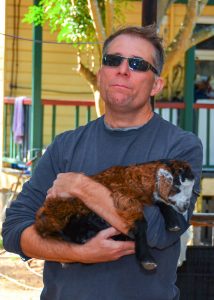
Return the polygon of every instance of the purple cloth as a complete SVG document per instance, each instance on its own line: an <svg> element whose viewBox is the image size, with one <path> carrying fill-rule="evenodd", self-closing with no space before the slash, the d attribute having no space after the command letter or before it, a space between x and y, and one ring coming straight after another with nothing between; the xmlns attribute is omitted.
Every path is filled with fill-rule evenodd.
<svg viewBox="0 0 214 300"><path fill-rule="evenodd" d="M23 140L24 132L24 113L23 100L27 97L21 96L15 98L14 109L13 122L13 126L14 142L17 144L22 144Z"/></svg>

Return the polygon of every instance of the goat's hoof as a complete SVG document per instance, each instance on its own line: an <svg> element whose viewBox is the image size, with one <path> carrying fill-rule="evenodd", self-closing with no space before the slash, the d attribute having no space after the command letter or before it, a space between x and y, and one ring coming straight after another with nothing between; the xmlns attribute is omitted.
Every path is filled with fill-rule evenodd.
<svg viewBox="0 0 214 300"><path fill-rule="evenodd" d="M169 231L176 232L180 230L181 228L177 225L173 225L175 226L169 226L168 229Z"/></svg>
<svg viewBox="0 0 214 300"><path fill-rule="evenodd" d="M145 269L149 271L155 270L157 268L157 264L153 261L142 261L141 264L143 267Z"/></svg>

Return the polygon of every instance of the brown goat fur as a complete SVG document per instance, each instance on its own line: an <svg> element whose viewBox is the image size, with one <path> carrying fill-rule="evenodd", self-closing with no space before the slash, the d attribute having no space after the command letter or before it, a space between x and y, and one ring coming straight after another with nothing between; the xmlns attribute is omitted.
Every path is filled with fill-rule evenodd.
<svg viewBox="0 0 214 300"><path fill-rule="evenodd" d="M173 220L176 215L174 208L179 212L183 213L188 207L192 193L194 177L188 162L176 160L160 160L142 164L127 166L114 166L96 175L91 176L92 179L102 184L110 190L113 200L117 212L127 225L130 234L138 244L137 249L141 248L140 243L145 243L145 234L144 241L136 241L140 230L146 230L145 226L140 229L138 225L142 223L145 225L145 220L143 211L145 206L161 203L167 208L167 216L164 217L172 231L177 229L176 220ZM70 223L69 231L72 231L72 220L81 220L82 217L90 216L100 218L88 208L84 204L79 198L52 198L47 198L42 207L37 211L35 226L39 234L44 237L53 237L59 239L65 239L64 233L68 234L68 230L63 233L63 231ZM148 250L142 249L143 254L136 253L145 268L152 269L156 267L156 264L151 256L147 255ZM181 191L185 182L190 182L187 199L181 205L177 196ZM97 231L109 226L100 217L101 224ZM169 214L169 209L174 212L170 218ZM146 261L144 260L143 255L147 256ZM87 241L87 235L83 240ZM69 241L75 241L71 237ZM89 223L88 219L85 224ZM78 224L81 228L81 223ZM102 228L104 222L105 226ZM170 220L167 220L168 216Z"/></svg>

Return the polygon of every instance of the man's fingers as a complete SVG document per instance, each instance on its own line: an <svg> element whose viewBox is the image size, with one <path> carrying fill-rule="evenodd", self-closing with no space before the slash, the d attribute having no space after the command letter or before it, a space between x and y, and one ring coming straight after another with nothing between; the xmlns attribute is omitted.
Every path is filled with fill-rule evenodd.
<svg viewBox="0 0 214 300"><path fill-rule="evenodd" d="M48 199L51 198L55 198L56 196L55 192L54 192L53 188L50 188L47 192L46 200L48 197Z"/></svg>
<svg viewBox="0 0 214 300"><path fill-rule="evenodd" d="M119 235L120 233L120 231L119 231L113 227L109 227L109 228L103 230L98 234L102 235L102 237L107 239L112 237L116 235Z"/></svg>
<svg viewBox="0 0 214 300"><path fill-rule="evenodd" d="M62 191L63 192L59 191L55 190L57 189L51 188L47 191L47 195L46 198L56 198L56 197L64 199L71 198L72 198L70 194L68 192Z"/></svg>
<svg viewBox="0 0 214 300"><path fill-rule="evenodd" d="M99 233L103 238L108 239L112 238L112 237L120 234L122 233L113 227L109 227L109 228L103 230ZM120 244L121 249L124 249L126 252L126 250L130 251L131 250L132 252L135 247L135 243L132 241L114 241L119 244L118 245Z"/></svg>

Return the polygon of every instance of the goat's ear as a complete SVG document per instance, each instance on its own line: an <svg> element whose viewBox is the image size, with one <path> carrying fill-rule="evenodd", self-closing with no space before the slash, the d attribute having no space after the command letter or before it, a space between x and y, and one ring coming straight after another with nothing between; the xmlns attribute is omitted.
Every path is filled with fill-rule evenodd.
<svg viewBox="0 0 214 300"><path fill-rule="evenodd" d="M167 201L169 195L173 182L173 177L171 173L168 170L161 168L157 170L157 191L160 198Z"/></svg>

